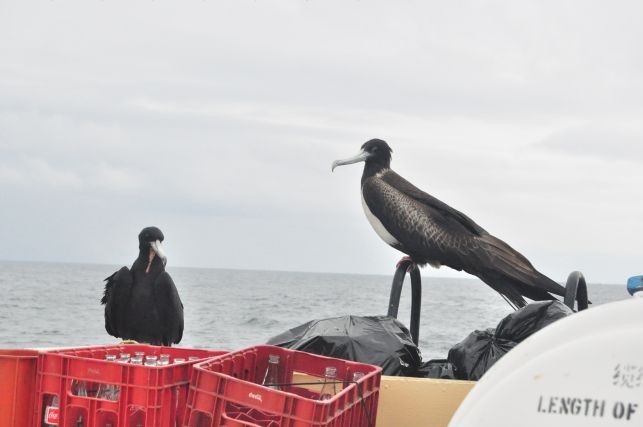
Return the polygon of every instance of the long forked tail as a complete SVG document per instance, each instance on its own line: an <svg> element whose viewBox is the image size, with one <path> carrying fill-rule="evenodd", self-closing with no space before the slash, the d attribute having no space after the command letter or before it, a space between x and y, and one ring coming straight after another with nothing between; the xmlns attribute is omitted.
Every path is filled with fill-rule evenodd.
<svg viewBox="0 0 643 427"><path fill-rule="evenodd" d="M565 288L536 270L533 266L525 257L501 240L488 234L481 236L480 241L483 245L486 261L485 265L478 269L475 274L482 280L506 298L511 305L518 308L526 305L525 297L535 300L549 300L556 299L552 294L565 296Z"/></svg>
<svg viewBox="0 0 643 427"><path fill-rule="evenodd" d="M513 308L520 308L526 305L525 297L535 301L548 300L553 300L557 298L544 288L544 286L551 287L550 281L554 283L562 289L561 293L556 292L557 295L564 294L564 288L545 276L537 272L536 273L542 277L539 282L526 283L518 281L498 271L489 271L485 274L477 276L492 288L501 294Z"/></svg>

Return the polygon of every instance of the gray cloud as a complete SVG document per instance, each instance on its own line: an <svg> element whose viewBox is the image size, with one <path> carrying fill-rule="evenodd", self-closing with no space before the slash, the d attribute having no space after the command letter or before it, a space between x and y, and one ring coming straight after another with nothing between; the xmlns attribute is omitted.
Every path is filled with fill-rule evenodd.
<svg viewBox="0 0 643 427"><path fill-rule="evenodd" d="M178 265L388 273L399 255L379 241L363 217L359 201L359 166L329 172L331 160L353 154L362 142L375 136L387 139L394 148L393 167L417 185L463 211L526 254L540 270L561 280L570 269L585 269L590 280L618 282L641 267L633 255L641 251L631 237L642 233L643 202L638 202L643 174L630 164L641 160L643 69L641 3L625 2L614 8L601 2L424 3L286 1L273 4L249 1L184 5L154 2L126 4L51 1L32 5L23 2L3 5L0 20L0 184L4 208L0 212L0 258L129 263L134 254L136 233L148 223L163 227L172 262ZM424 270L429 275L452 274L445 270Z"/></svg>
<svg viewBox="0 0 643 427"><path fill-rule="evenodd" d="M607 158L639 164L643 161L643 130L640 125L640 121L635 123L593 123L561 130L550 135L537 145L573 156L586 156L601 159Z"/></svg>

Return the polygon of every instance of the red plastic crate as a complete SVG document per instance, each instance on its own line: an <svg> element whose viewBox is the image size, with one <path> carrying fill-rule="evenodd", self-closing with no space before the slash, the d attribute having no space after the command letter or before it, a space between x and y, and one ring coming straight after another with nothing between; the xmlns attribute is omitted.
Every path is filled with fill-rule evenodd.
<svg viewBox="0 0 643 427"><path fill-rule="evenodd" d="M46 409L55 395L58 399L58 411L49 414L52 426L76 427L82 416L82 427L104 427L110 424L114 427L174 427L181 424L184 415L187 392L193 364L208 358L227 353L222 351L141 345L115 345L55 350L40 354L38 362L36 408L33 427L45 426ZM176 357L185 358L187 362L152 367L114 362L104 360L106 354L133 353L141 351L148 355L170 354L172 363ZM118 400L109 400L92 396L101 384L119 386ZM90 396L79 396L74 392L79 382L83 382ZM187 361L191 356L200 358L194 361Z"/></svg>
<svg viewBox="0 0 643 427"><path fill-rule="evenodd" d="M36 371L38 358L38 352L33 350L10 350L0 349L0 427L31 427L34 403Z"/></svg>
<svg viewBox="0 0 643 427"><path fill-rule="evenodd" d="M381 375L380 367L270 346L257 346L251 348L230 353L195 365L190 386L184 426L191 427L294 427L313 426L344 427L375 427ZM277 391L260 385L267 367L269 354L279 354L282 382L291 384ZM340 391L328 400L320 401L318 392L310 385L311 381L320 386L327 366L336 366ZM345 380L355 372L362 372L366 375L356 384Z"/></svg>

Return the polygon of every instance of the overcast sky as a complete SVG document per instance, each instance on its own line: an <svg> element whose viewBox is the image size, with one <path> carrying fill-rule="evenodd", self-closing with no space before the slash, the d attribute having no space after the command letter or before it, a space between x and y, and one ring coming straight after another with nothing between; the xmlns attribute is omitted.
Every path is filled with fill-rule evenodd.
<svg viewBox="0 0 643 427"><path fill-rule="evenodd" d="M362 165L343 166L331 174L331 161L355 154L364 141L376 137L387 140L394 150L392 168L424 190L463 212L525 255L543 273L561 282L571 270L582 270L591 282L625 283L626 277L643 272L643 48L643 2L541 1L468 2L311 0L307 1L1 1L0 10L0 259L131 264L137 253L137 234L145 225L158 225L165 233L170 266L189 266L391 274L400 254L379 240L362 213L359 190ZM432 276L463 275L427 267L422 274Z"/></svg>

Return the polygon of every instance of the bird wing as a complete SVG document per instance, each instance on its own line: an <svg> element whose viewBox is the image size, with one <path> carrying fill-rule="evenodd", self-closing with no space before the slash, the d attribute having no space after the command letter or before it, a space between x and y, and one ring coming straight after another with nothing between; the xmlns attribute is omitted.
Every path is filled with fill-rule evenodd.
<svg viewBox="0 0 643 427"><path fill-rule="evenodd" d="M126 314L127 306L133 282L133 278L130 270L126 267L122 267L121 269L105 279L105 285L104 294L101 300L101 304L105 305L105 328L108 333L115 337L121 337L122 330L121 326L127 322Z"/></svg>
<svg viewBox="0 0 643 427"><path fill-rule="evenodd" d="M181 341L184 327L184 320L183 305L175 285L170 275L164 270L157 278L154 285L156 292L157 303L160 308L162 316L163 328L162 340L164 345L178 344Z"/></svg>
<svg viewBox="0 0 643 427"><path fill-rule="evenodd" d="M478 277L490 286L508 298L517 306L525 306L523 295L535 300L552 299L548 292L564 296L564 288L555 282L538 272L526 258L503 241L491 235L467 216L417 188L394 172L389 170L380 176L367 179L364 183L362 191L370 209L380 220L387 229L404 247L404 251L411 254L421 254L426 257L425 262L436 262L458 270L463 270Z"/></svg>
<svg viewBox="0 0 643 427"><path fill-rule="evenodd" d="M436 262L458 270L464 269L469 258L479 245L474 237L486 232L465 215L418 189L391 170L379 176L375 176L365 180L362 187L363 196L370 210L401 245L400 249L409 254L422 254L422 259L415 262Z"/></svg>
<svg viewBox="0 0 643 427"><path fill-rule="evenodd" d="M390 169L381 176L382 181L392 186L400 192L440 213L444 217L456 222L473 234L478 235L486 233L485 230L466 215L427 193L421 190Z"/></svg>

